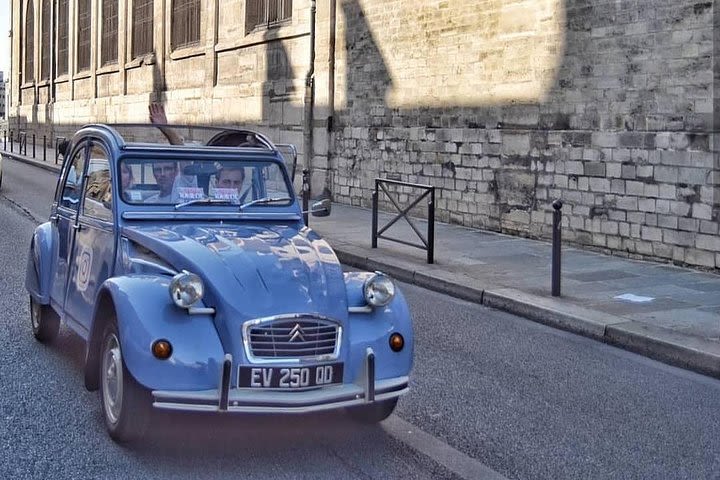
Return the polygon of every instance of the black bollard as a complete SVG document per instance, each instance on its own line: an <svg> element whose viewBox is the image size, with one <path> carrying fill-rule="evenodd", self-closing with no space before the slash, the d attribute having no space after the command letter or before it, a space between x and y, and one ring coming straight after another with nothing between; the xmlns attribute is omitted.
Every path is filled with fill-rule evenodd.
<svg viewBox="0 0 720 480"><path fill-rule="evenodd" d="M303 169L302 180L302 203L303 217L305 225L308 226L309 224L309 197L310 193L309 176L309 169Z"/></svg>
<svg viewBox="0 0 720 480"><path fill-rule="evenodd" d="M430 194L430 200L428 203L428 241L427 264L434 264L434 236L435 202L435 191L433 187Z"/></svg>
<svg viewBox="0 0 720 480"><path fill-rule="evenodd" d="M43 135L43 162L47 161L46 160L46 144L47 138L46 140L46 135Z"/></svg>
<svg viewBox="0 0 720 480"><path fill-rule="evenodd" d="M563 204L562 200L556 199L552 205L554 210L553 214L552 257L552 296L557 297L561 295L561 233L562 213L561 211Z"/></svg>
<svg viewBox="0 0 720 480"><path fill-rule="evenodd" d="M372 217L371 248L377 248L377 241L378 219L378 182L376 181L375 189L372 193Z"/></svg>
<svg viewBox="0 0 720 480"><path fill-rule="evenodd" d="M35 159L36 157L36 137L34 133L32 135L32 158Z"/></svg>
<svg viewBox="0 0 720 480"><path fill-rule="evenodd" d="M14 148L13 141L14 143L13 134L13 130L10 130L10 150L12 154L14 152Z"/></svg>

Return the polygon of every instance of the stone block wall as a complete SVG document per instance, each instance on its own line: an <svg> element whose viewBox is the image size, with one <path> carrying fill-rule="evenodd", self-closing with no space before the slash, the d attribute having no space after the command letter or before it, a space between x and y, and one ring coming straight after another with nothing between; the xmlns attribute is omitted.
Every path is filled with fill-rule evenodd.
<svg viewBox="0 0 720 480"><path fill-rule="evenodd" d="M653 0L480 2L478 19L469 21L468 2L430 2L412 32L396 28L399 2L369 0L347 3L339 30L344 45L339 54L347 69L338 99L346 107L338 111L331 162L333 191L337 201L369 207L375 176L437 186L436 216L443 221L533 237L550 237L553 199L563 198L565 238L576 243L631 257L660 259L710 268L719 268L717 159L712 145L714 88L713 67L713 8L710 2L683 0L662 3ZM418 69L418 46L433 45L447 53ZM462 75L463 68L474 68L475 75L462 77L472 84L459 87L448 78L448 74ZM502 85L505 77L514 89L528 89L517 95ZM407 92L413 88L427 96L413 99ZM452 91L463 90L464 102L458 102ZM526 57L526 49L535 50L532 62ZM523 9L522 21L511 20ZM525 49L508 46L520 43Z"/></svg>

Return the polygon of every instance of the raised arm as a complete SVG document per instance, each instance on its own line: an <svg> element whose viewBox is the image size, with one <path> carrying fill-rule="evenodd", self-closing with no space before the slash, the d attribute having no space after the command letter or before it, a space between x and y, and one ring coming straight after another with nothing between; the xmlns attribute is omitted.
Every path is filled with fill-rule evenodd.
<svg viewBox="0 0 720 480"><path fill-rule="evenodd" d="M157 125L165 125L168 123L163 105L158 103L151 103L149 106L149 110L150 122ZM165 126L158 126L158 128L165 136L168 140L170 144L176 145L180 145L184 143L183 139L176 131L169 127Z"/></svg>

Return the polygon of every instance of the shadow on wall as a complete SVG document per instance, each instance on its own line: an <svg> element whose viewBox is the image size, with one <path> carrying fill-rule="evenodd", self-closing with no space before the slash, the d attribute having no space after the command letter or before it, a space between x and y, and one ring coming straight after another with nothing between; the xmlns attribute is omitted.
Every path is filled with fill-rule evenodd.
<svg viewBox="0 0 720 480"><path fill-rule="evenodd" d="M334 135L335 196L345 202L368 206L374 177L393 177L439 186L438 215L442 220L522 234L541 235L550 232L552 199L562 196L569 204L568 217L575 215L576 241L593 244L586 221L608 220L626 191L608 177L637 182L633 195L641 198L661 184L683 184L698 196L678 189L676 200L696 209L701 190L710 185L717 168L709 145L713 116L706 102L712 95L712 4L669 5L659 9L613 2L594 5L582 0L526 0L512 3L490 0L474 13L461 8L468 2L458 1L413 3L340 0L344 21L345 76L337 80L339 96ZM677 151L675 168L694 164L697 168L685 173L652 168L655 150ZM470 31L470 25L483 25L482 32ZM698 45L697 51L687 50L687 43ZM707 154L696 162L694 152Z"/></svg>

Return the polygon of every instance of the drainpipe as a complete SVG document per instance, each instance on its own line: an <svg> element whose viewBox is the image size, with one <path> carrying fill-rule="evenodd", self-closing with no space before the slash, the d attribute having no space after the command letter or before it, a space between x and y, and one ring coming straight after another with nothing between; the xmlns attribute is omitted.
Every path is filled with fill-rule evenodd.
<svg viewBox="0 0 720 480"><path fill-rule="evenodd" d="M305 82L304 123L304 167L309 170L311 179L312 175L311 165L313 154L313 121L314 117L313 113L314 105L314 74L315 52L315 31L316 9L316 0L311 0L310 35L310 63Z"/></svg>
<svg viewBox="0 0 720 480"><path fill-rule="evenodd" d="M329 116L327 120L327 133L328 143L327 147L328 165L328 171L326 177L326 183L325 187L327 192L332 192L334 169L332 160L334 140L333 136L335 107L335 60L336 38L336 0L330 0L329 24L329 44L328 67L328 100Z"/></svg>

